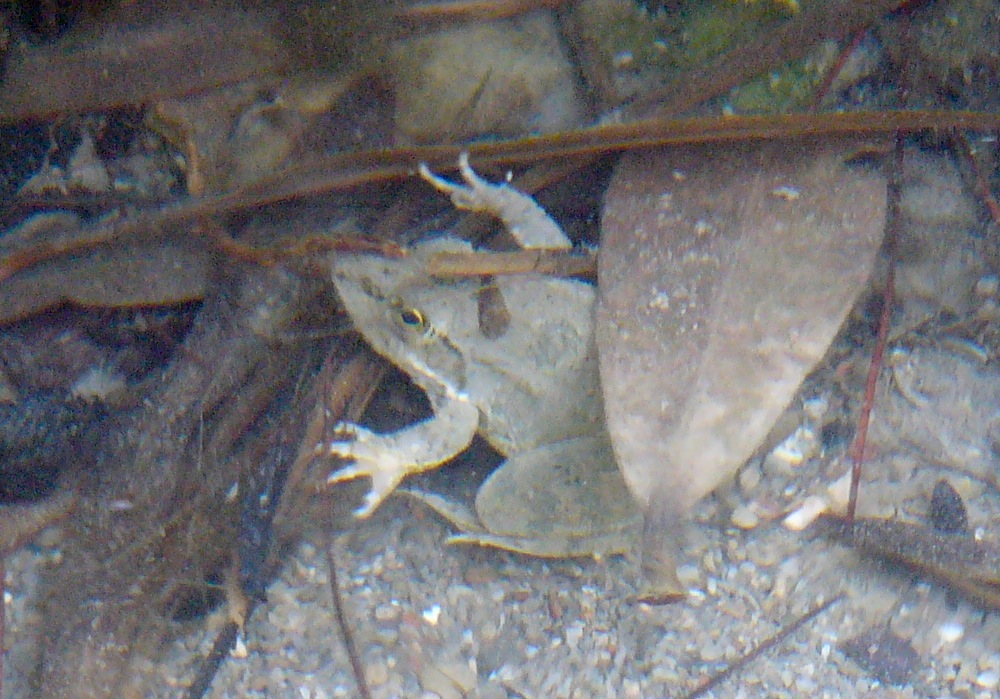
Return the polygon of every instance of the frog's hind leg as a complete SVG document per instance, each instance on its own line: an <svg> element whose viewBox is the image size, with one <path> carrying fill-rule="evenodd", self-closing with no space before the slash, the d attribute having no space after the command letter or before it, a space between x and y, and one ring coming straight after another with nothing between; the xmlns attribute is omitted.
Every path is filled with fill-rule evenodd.
<svg viewBox="0 0 1000 699"><path fill-rule="evenodd" d="M445 543L473 545L490 548L495 548L538 558L560 559L567 558L589 558L600 559L609 555L626 553L635 547L635 538L630 531L616 531L582 537L550 537L539 539L530 539L485 533L477 534L458 534L448 537Z"/></svg>
<svg viewBox="0 0 1000 699"><path fill-rule="evenodd" d="M587 557L599 558L610 555L624 553L634 548L636 538L634 528L625 528L581 536L555 535L534 538L490 533L480 524L474 512L466 506L436 494L416 489L398 489L399 493L407 495L424 504L446 520L460 532L447 538L447 544L472 545L503 550L538 558L564 558Z"/></svg>
<svg viewBox="0 0 1000 699"><path fill-rule="evenodd" d="M456 208L489 214L501 220L521 247L543 249L569 249L573 245L559 226L532 197L507 184L493 184L478 176L470 166L468 152L463 152L459 158L459 170L466 185L457 184L436 175L422 162L419 167L420 175L438 190L449 195Z"/></svg>
<svg viewBox="0 0 1000 699"><path fill-rule="evenodd" d="M438 495L412 490L406 493L427 505L460 531L447 542L479 545L545 558L600 556L627 551L636 544L642 519L613 459L610 443L604 435L577 437L519 452L509 458L481 485L476 498L476 511Z"/></svg>

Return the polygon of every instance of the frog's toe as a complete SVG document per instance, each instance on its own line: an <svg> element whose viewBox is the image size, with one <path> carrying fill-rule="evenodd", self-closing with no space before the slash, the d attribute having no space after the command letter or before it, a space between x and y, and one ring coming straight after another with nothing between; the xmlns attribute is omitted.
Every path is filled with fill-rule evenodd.
<svg viewBox="0 0 1000 699"><path fill-rule="evenodd" d="M420 163L418 170L421 177L439 191L451 197L454 204L457 208L467 209L471 207L473 199L471 190L462 185L453 182L433 173L425 163Z"/></svg>
<svg viewBox="0 0 1000 699"><path fill-rule="evenodd" d="M446 179L435 174L423 162L419 166L419 173L423 179L432 185L439 191L450 196L455 207L464 210L481 211L498 215L502 213L498 192L507 189L502 185L495 185L490 183L477 175L469 164L469 156L467 152L463 152L459 158L459 169L465 184L460 184Z"/></svg>
<svg viewBox="0 0 1000 699"><path fill-rule="evenodd" d="M378 436L371 431L355 423L349 422L340 422L335 425L334 429L334 433L352 442L367 442Z"/></svg>
<svg viewBox="0 0 1000 699"><path fill-rule="evenodd" d="M330 473L327 478L327 484L332 484L339 483L370 475L367 468L358 462L354 462L338 469Z"/></svg>
<svg viewBox="0 0 1000 699"><path fill-rule="evenodd" d="M461 176L468 186L471 191L495 188L499 185L494 185L483 179L472 169L469 159L469 153L466 151L462 151L459 156L458 163Z"/></svg>
<svg viewBox="0 0 1000 699"><path fill-rule="evenodd" d="M371 489L365 496L364 505L355 511L355 516L361 518L369 517L387 497L393 492L407 472L404 465L393 459L384 455L380 458L367 458L362 455L352 454L357 460L332 472L327 479L328 484L338 483L366 476L371 479Z"/></svg>
<svg viewBox="0 0 1000 699"><path fill-rule="evenodd" d="M355 510L353 514L357 518L361 519L369 517L379 506L392 491L393 487L383 491L377 488L373 484L373 488L369 492L365 494L363 505Z"/></svg>
<svg viewBox="0 0 1000 699"><path fill-rule="evenodd" d="M353 423L338 423L334 431L344 439L319 444L316 449L316 453L348 459L363 460L375 460L378 456L378 448L380 437L369 430Z"/></svg>

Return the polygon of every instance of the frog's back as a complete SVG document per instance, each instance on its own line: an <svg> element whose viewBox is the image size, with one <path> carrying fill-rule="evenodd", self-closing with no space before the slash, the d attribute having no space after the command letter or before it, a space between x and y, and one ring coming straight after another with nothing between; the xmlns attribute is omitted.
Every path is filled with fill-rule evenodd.
<svg viewBox="0 0 1000 699"><path fill-rule="evenodd" d="M490 406L489 413L484 412L484 434L499 450L506 453L577 436L594 434L604 429L593 322L595 291L593 286L580 281L531 275L497 278L496 284L510 320L505 329L494 337L486 337L480 332L477 341L470 344L469 382L476 385L482 401Z"/></svg>

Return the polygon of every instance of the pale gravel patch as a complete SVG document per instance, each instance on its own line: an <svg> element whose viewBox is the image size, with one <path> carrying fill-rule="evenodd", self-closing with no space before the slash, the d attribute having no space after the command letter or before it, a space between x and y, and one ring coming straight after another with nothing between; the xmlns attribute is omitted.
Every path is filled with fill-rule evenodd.
<svg viewBox="0 0 1000 699"><path fill-rule="evenodd" d="M686 604L655 608L628 601L636 591L636 562L619 557L603 561L541 562L499 552L442 547L448 529L397 499L373 520L338 538L340 576L375 697L430 697L426 685L437 671L473 679L473 697L678 697L825 599L845 590L848 597L707 696L722 698L753 697L986 697L994 690L982 688L1000 662L995 649L1000 620L962 603L952 610L943 590L887 571L834 543L769 525L748 532L716 526L720 513L712 502L702 507L684 555L699 564L698 579ZM248 658L227 660L217 678L209 697L350 697L356 694L332 614L320 535L301 544L269 591L269 600L247 627ZM922 664L908 688L885 687L867 676L837 649L837 644L869 628L887 624L921 653ZM965 634L954 642L942 642L941 628L961 623ZM438 686L438 697L463 696L456 688L453 695Z"/></svg>

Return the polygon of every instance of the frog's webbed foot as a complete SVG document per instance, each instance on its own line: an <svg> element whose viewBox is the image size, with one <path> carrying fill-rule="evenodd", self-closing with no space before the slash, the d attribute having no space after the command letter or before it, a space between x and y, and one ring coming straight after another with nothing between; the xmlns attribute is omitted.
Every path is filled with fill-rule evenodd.
<svg viewBox="0 0 1000 699"><path fill-rule="evenodd" d="M331 473L327 480L328 484L343 482L364 476L371 477L371 489L365 496L364 505L354 512L357 517L368 517L399 484L409 471L408 465L402 460L392 441L353 423L343 423L336 426L336 432L345 435L349 440L332 442L318 447L327 454L353 460L353 462Z"/></svg>
<svg viewBox="0 0 1000 699"><path fill-rule="evenodd" d="M457 184L436 175L422 162L419 167L420 175L438 190L449 195L456 208L489 214L501 220L512 235L523 248L557 249L567 249L571 247L571 243L559 226L532 197L506 184L493 184L478 176L470 166L468 152L463 152L459 158L459 169L465 185Z"/></svg>
<svg viewBox="0 0 1000 699"><path fill-rule="evenodd" d="M342 423L335 428L344 439L318 445L315 452L353 460L353 462L331 473L326 481L332 484L367 476L371 478L371 490L366 494L363 506L354 512L357 517L368 517L406 476L435 468L448 461L469 445L478 427L479 414L477 408L466 400L442 398L432 403L435 413L432 418L393 433L377 434L355 423Z"/></svg>

